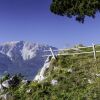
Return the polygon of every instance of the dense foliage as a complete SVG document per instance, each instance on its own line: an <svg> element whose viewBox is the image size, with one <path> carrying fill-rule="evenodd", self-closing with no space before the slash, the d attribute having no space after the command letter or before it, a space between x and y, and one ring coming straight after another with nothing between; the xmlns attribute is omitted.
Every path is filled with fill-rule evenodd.
<svg viewBox="0 0 100 100"><path fill-rule="evenodd" d="M86 16L88 16L94 18L96 14L96 12L100 11L100 0L52 0L52 3L50 9L52 10L50 11L58 15L70 17L68 18L73 18L71 17L75 16L76 20L82 23L83 23Z"/></svg>

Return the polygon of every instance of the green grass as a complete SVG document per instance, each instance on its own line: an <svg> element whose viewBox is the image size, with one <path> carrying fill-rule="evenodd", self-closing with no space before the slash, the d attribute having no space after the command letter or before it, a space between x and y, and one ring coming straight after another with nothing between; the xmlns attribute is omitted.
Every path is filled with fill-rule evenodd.
<svg viewBox="0 0 100 100"><path fill-rule="evenodd" d="M58 80L58 84L57 89L58 87L58 92L61 93L64 91L67 91L64 94L68 100L98 100L100 99L100 77L97 77L96 74L99 73L100 75L100 60L98 56L97 61L94 61L93 57L87 55L87 56L82 55L80 56L73 56L75 57L71 56L70 57L68 56L62 56L56 57L58 58L54 61L53 61L51 66L45 74L45 75L49 77L48 78L47 80L49 81L53 79L54 79ZM68 70L69 69L71 68L72 69L72 73L69 73ZM91 80L92 84L88 83L88 80ZM64 97L62 97L62 100L64 100Z"/></svg>
<svg viewBox="0 0 100 100"><path fill-rule="evenodd" d="M14 98L14 100L100 100L100 75L99 77L95 74L100 74L100 53L96 53L97 58L96 62L95 59L94 61L93 54L86 54L70 56L58 56L55 61L53 58L51 61L50 67L46 70L45 75L47 77L46 80L45 80L40 83L34 82L29 83L31 84L26 84L26 85L21 83L15 88L8 89L7 92L10 92ZM54 86L52 85L51 84L51 80L54 79L58 81L58 84ZM31 89L31 92L29 93L25 92L29 89ZM73 71L71 72L67 71L70 69ZM84 51L90 51L88 50L90 49L86 50ZM99 50L99 47L98 48Z"/></svg>

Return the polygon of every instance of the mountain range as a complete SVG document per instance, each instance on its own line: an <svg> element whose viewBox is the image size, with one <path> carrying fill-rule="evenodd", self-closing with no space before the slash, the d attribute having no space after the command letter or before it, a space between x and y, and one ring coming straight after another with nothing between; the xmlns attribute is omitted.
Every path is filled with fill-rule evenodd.
<svg viewBox="0 0 100 100"><path fill-rule="evenodd" d="M0 75L1 77L4 73L8 73L12 75L14 74L21 73L26 79L31 80L32 80L45 63L46 57L43 57L43 55L47 53L44 52L44 50L48 50L50 47L55 49L57 48L47 45L46 45L35 43L23 41L12 41L14 42L10 42L0 43ZM47 54L49 53L48 51Z"/></svg>

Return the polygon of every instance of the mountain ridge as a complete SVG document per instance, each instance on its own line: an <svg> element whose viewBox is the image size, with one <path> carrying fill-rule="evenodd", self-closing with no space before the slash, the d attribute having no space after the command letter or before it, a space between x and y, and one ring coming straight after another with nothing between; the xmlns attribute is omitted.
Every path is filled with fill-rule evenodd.
<svg viewBox="0 0 100 100"><path fill-rule="evenodd" d="M47 57L43 57L45 58L41 57L45 54L44 53L45 48L46 50L50 48L50 47L52 48L56 48L48 45L44 45L32 42L20 41L11 41L13 42L8 42L0 43L0 60L1 58L0 63L0 75L4 73L5 71L11 74L22 73L23 76L24 74L25 78L29 79L33 79L33 78L41 67L42 67ZM4 66L6 70L1 71L3 70L2 69Z"/></svg>

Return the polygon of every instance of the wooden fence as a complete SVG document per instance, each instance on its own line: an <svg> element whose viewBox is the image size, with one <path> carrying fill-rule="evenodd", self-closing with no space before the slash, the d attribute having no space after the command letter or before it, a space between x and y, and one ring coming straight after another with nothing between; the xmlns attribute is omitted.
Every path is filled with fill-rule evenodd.
<svg viewBox="0 0 100 100"><path fill-rule="evenodd" d="M92 46L82 47L77 47L73 48L63 49L54 50L51 48L48 50L44 50L44 52L50 52L50 55L43 55L46 56L52 56L55 60L56 58L56 56L63 55L75 55L88 54L92 54L93 53L94 60L96 60L96 53L100 52L100 51L96 51L95 45L96 46L100 46L100 45L98 45L92 44ZM68 53L58 53L60 52L72 50L74 50L78 51L80 49L88 49L86 48L91 48L93 49L89 52L82 52L70 53L66 52ZM56 54L54 53L57 52Z"/></svg>

